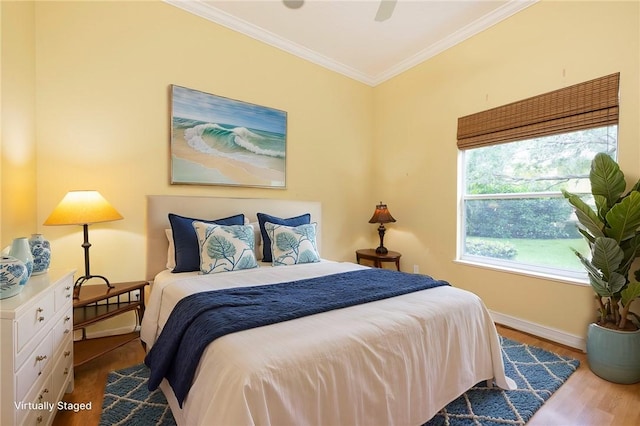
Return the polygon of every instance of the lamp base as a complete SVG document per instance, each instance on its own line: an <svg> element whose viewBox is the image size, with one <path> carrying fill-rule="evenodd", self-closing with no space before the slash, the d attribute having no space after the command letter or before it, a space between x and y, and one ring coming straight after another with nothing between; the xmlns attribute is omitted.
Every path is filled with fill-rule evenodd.
<svg viewBox="0 0 640 426"><path fill-rule="evenodd" d="M88 236L88 224L83 224L83 230L84 240L82 245L84 253L85 274L77 279L74 285L74 299L78 299L80 290L82 285L87 281L93 278L98 278L103 280L106 284L108 288L114 288L114 286L110 284L108 279L106 277L99 275L92 275L90 272L89 249L91 246Z"/></svg>
<svg viewBox="0 0 640 426"><path fill-rule="evenodd" d="M381 247L376 248L376 250L375 250L377 254L387 254L388 252L387 248L383 246L379 246Z"/></svg>
<svg viewBox="0 0 640 426"><path fill-rule="evenodd" d="M387 248L384 247L384 242L385 228L383 223L381 223L378 228L378 231L380 240L380 244L378 248L376 248L376 253L379 254L387 254L388 252Z"/></svg>

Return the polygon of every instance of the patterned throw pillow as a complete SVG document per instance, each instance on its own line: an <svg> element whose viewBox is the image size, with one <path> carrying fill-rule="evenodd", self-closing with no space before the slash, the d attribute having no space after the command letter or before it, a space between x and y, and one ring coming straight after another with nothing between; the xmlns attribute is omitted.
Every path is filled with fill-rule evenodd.
<svg viewBox="0 0 640 426"><path fill-rule="evenodd" d="M274 224L267 221L265 228L271 240L272 262L273 266L277 266L292 265L306 263L314 263L320 261L316 243L316 223L306 224L293 227L289 226Z"/></svg>
<svg viewBox="0 0 640 426"><path fill-rule="evenodd" d="M254 228L250 225L236 225L226 226L194 221L193 226L196 232L200 249L200 272L204 274L217 273L258 267L254 252Z"/></svg>
<svg viewBox="0 0 640 426"><path fill-rule="evenodd" d="M220 225L242 225L245 221L244 215L240 214L224 218L212 220L208 220L186 217L171 213L169 213L168 218L171 225L175 249L175 266L172 272L176 273L183 272L197 271L199 268L200 258L198 250L198 242L192 225L193 221L198 221L206 223L214 223Z"/></svg>
<svg viewBox="0 0 640 426"><path fill-rule="evenodd" d="M273 224L290 226L292 227L310 223L311 214L308 213L293 217L287 218L282 218L259 212L258 211L257 216L263 243L263 255L262 262L272 262L271 241L269 236L265 228L265 224L269 222Z"/></svg>

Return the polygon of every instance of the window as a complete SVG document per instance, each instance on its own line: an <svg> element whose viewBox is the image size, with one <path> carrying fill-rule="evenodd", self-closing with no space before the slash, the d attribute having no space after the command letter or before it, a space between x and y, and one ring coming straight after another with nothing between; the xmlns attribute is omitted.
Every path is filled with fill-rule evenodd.
<svg viewBox="0 0 640 426"><path fill-rule="evenodd" d="M549 274L571 278L581 278L585 276L582 265L570 249L575 248L588 256L588 246L577 229L577 221L571 207L561 194L562 189L584 196L585 201L590 202L589 174L591 161L597 152L606 152L616 159L618 106L617 99L619 74L606 77L459 119L458 135L461 159L460 166L461 191L459 256L461 260L525 271L536 274ZM602 96L593 96L594 91Z"/></svg>

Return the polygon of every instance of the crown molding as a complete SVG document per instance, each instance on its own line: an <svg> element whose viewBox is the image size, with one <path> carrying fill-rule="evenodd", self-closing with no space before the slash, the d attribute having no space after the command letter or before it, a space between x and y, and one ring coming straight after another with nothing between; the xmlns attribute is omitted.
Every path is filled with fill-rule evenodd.
<svg viewBox="0 0 640 426"><path fill-rule="evenodd" d="M512 0L501 7L466 26L447 37L433 44L416 54L391 67L384 72L377 75L370 75L340 62L334 60L296 43L218 9L200 0L163 0L166 3L260 41L330 70L341 74L370 86L375 86L382 83L395 76L458 44L539 1L540 0Z"/></svg>
<svg viewBox="0 0 640 426"><path fill-rule="evenodd" d="M480 18L441 40L429 46L423 50L391 67L386 71L372 78L373 86L380 84L435 56L473 36L491 27L530 6L538 2L540 0L511 0L503 6Z"/></svg>
<svg viewBox="0 0 640 426"><path fill-rule="evenodd" d="M329 58L303 46L286 39L255 25L213 7L199 0L164 0L164 2L211 21L267 44L328 69L369 85L373 86L374 81L372 77L351 67Z"/></svg>

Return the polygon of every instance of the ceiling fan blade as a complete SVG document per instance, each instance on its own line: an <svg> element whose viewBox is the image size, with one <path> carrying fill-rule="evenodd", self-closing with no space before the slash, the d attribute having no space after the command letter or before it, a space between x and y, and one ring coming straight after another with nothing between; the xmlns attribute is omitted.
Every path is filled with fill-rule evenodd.
<svg viewBox="0 0 640 426"><path fill-rule="evenodd" d="M397 0L380 0L380 4L377 12L375 17L375 21L381 22L389 19L392 15L397 2Z"/></svg>
<svg viewBox="0 0 640 426"><path fill-rule="evenodd" d="M297 9L303 6L304 2L304 0L283 0L284 5L288 8L293 9Z"/></svg>

